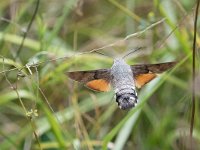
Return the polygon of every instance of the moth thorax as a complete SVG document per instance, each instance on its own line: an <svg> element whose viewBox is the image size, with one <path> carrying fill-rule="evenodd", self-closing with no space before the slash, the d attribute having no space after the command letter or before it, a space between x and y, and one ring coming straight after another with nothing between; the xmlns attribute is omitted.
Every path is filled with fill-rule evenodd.
<svg viewBox="0 0 200 150"><path fill-rule="evenodd" d="M128 109L133 107L136 106L136 105L138 101L138 99L136 91L134 88L124 88L126 89L121 89L117 92L116 93L116 101L118 104L119 108L125 110L123 109Z"/></svg>

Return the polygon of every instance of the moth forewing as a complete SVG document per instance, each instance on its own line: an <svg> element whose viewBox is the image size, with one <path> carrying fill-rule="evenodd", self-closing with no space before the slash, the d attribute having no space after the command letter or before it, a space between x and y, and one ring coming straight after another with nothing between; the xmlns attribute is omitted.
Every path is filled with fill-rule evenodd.
<svg viewBox="0 0 200 150"><path fill-rule="evenodd" d="M110 73L110 69L100 69L96 70L82 71L78 71L68 72L66 73L69 78L71 78L71 79L76 81L85 83L91 81L91 80L104 79L109 80Z"/></svg>
<svg viewBox="0 0 200 150"><path fill-rule="evenodd" d="M177 62L164 62L166 63L150 64L143 64L131 65L132 73L133 71L134 76L140 74L150 73L154 73L158 74L168 70L169 69L175 66Z"/></svg>

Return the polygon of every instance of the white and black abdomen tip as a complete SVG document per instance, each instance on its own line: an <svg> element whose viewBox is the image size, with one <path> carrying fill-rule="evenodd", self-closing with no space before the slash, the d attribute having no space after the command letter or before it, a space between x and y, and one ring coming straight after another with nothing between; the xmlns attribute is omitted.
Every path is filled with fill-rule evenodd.
<svg viewBox="0 0 200 150"><path fill-rule="evenodd" d="M125 90L122 92L118 91L120 92L116 93L116 101L118 104L119 108L125 110L125 109L129 109L136 106L136 105L138 101L138 99L137 94L135 90L131 90L131 93L128 89L129 92L125 92L127 91Z"/></svg>

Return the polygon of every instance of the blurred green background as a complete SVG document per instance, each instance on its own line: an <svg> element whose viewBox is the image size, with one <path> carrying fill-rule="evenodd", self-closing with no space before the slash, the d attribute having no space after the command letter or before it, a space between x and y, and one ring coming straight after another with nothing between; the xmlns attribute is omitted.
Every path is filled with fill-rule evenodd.
<svg viewBox="0 0 200 150"><path fill-rule="evenodd" d="M38 0L14 0L6 1L1 0L0 5L0 104L0 150L43 149L51 150L64 149L81 149L98 150L102 149L125 150L170 150L191 149L189 134L191 111L191 73L192 59L191 55L193 39L193 28L195 1L181 0L100 0L41 0L37 13L21 49L20 47L25 32L37 6ZM72 81L66 77L65 71L101 69L111 67L114 57L124 54L138 47L144 47L130 56L126 60L128 64L153 63L172 61L178 61L177 66L162 75L138 91L140 104L128 111L120 110L115 100L113 91L105 93L91 91L82 85ZM200 149L200 123L198 114L195 117L195 124L193 138L193 149ZM99 51L111 57L90 52L94 49L110 45L114 44ZM124 40L126 36L145 30L145 32ZM153 23L165 19L164 21L153 27ZM199 102L197 100L196 113L199 112ZM197 37L197 45L200 45L199 37ZM199 69L199 61L196 65ZM152 27L147 31L148 26Z"/></svg>

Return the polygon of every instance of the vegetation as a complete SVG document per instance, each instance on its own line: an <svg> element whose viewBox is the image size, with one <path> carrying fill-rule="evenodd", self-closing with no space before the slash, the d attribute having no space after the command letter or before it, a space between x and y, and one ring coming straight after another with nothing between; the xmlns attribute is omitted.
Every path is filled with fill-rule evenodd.
<svg viewBox="0 0 200 150"><path fill-rule="evenodd" d="M87 0L83 1L73 0L21 0L7 1L0 1L0 81L0 149L20 149L46 149L50 150L61 149L96 149L132 150L187 149L200 149L200 122L198 114L199 110L199 101L196 101L196 111L193 134L190 138L192 83L192 47L194 31L193 27L196 2L185 0L180 1L174 0L151 1L141 0L123 0ZM115 100L113 91L102 93L92 91L66 77L65 72L75 70L89 70L112 67L113 57L121 56L138 47L143 48L128 56L126 60L128 64L153 63L177 61L177 65L171 70L163 74L140 90L138 90L139 104L134 108L127 111L119 109ZM197 32L197 48L200 44L200 40ZM111 57L104 56L94 52L97 51ZM197 61L197 71L199 67L199 61Z"/></svg>

